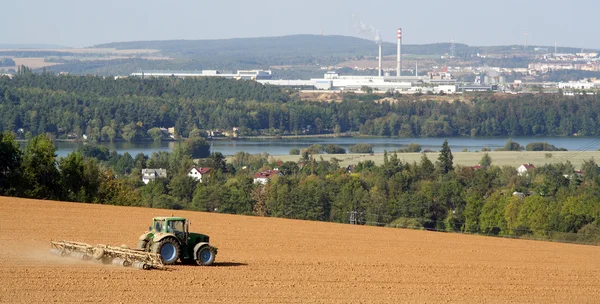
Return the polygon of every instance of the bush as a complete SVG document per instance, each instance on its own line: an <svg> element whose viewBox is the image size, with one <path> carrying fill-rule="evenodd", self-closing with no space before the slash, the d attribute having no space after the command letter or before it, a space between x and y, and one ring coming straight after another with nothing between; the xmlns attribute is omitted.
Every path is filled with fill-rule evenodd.
<svg viewBox="0 0 600 304"><path fill-rule="evenodd" d="M410 143L407 148L397 150L398 153L416 153L421 151L422 147L420 144L414 143Z"/></svg>
<svg viewBox="0 0 600 304"><path fill-rule="evenodd" d="M373 147L371 146L373 145L360 143L353 146L349 147L349 151L352 153L373 153Z"/></svg>
<svg viewBox="0 0 600 304"><path fill-rule="evenodd" d="M346 150L338 145L332 144L328 144L325 148L325 152L329 154L345 154L346 152Z"/></svg>
<svg viewBox="0 0 600 304"><path fill-rule="evenodd" d="M300 155L300 150L296 148L294 148L290 150L289 153L291 155Z"/></svg>
<svg viewBox="0 0 600 304"><path fill-rule="evenodd" d="M390 227L398 228L419 229L424 229L424 223L422 219L416 218L408 218L402 217L395 220L388 225Z"/></svg>
<svg viewBox="0 0 600 304"><path fill-rule="evenodd" d="M210 145L207 141L200 137L201 138L189 138L185 140L182 144L183 151L186 155L190 155L193 159L200 158L205 158L210 156Z"/></svg>
<svg viewBox="0 0 600 304"><path fill-rule="evenodd" d="M321 154L324 150L323 146L319 144L315 144L311 146L304 150L305 151L310 154Z"/></svg>
<svg viewBox="0 0 600 304"><path fill-rule="evenodd" d="M523 150L523 148L519 143L511 141L513 140L509 138L504 147L502 148L496 149L496 151L519 151Z"/></svg>
<svg viewBox="0 0 600 304"><path fill-rule="evenodd" d="M526 145L526 151L566 151L566 149L562 148L558 148L553 145L549 144L545 142L533 142Z"/></svg>

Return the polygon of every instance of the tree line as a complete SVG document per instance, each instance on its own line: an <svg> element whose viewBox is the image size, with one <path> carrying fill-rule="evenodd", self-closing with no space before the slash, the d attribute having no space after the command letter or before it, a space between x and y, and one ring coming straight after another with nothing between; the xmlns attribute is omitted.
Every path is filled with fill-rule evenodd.
<svg viewBox="0 0 600 304"><path fill-rule="evenodd" d="M270 86L264 86L253 81L206 78L189 79L157 78L148 79L134 78L120 79L86 76L53 75L49 73L36 74L27 69L22 69L14 78L0 77L0 130L16 132L19 138L31 138L39 134L48 134L57 138L67 138L73 134L79 138L84 134L92 141L132 140L152 140L151 128L174 127L177 135L187 137L196 130L240 128L239 134L248 136L267 134L273 135L357 132L366 135L412 137L487 136L599 136L600 96L568 96L537 94L523 94L501 97L486 94L475 96L468 102L440 102L407 96L396 93L360 95L346 92L341 102L321 102L301 100L294 92Z"/></svg>
<svg viewBox="0 0 600 304"><path fill-rule="evenodd" d="M401 161L396 153L385 153L383 165L377 166L371 161L360 162L355 166L341 167L337 158L326 161L315 154L302 153L298 161L282 162L266 154L256 155L239 152L228 163L221 153L210 153L202 138L193 139L198 143L181 143L171 152L157 152L148 157L141 153L134 157L126 153L121 155L98 146L87 145L57 161L53 142L43 134L32 138L22 152L11 133L2 133L0 140L0 195L73 201L89 203L190 210L349 223L351 213L357 223L364 224L505 236L550 239L597 244L600 240L600 175L598 165L592 160L585 161L580 172L575 172L570 162L541 166L521 175L511 166L494 166L491 157L485 154L477 167L455 166L450 146L445 141L438 155L424 153L419 162L407 163ZM143 168L166 168L168 173L167 178L158 178L146 185L140 180ZM254 183L252 174L276 167L284 176L273 177L266 185ZM211 168L210 175L199 182L187 175L192 165ZM195 163L192 156L200 150L202 157Z"/></svg>

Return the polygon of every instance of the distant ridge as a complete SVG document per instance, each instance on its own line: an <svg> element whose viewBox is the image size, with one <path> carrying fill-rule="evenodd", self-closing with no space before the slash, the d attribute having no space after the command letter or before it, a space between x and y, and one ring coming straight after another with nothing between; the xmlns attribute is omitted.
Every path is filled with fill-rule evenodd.
<svg viewBox="0 0 600 304"><path fill-rule="evenodd" d="M294 35L270 37L242 38L198 40L167 40L116 42L95 45L94 48L139 49L157 49L167 54L179 57L193 57L209 55L216 55L220 56L238 54L244 57L250 54L255 55L284 56L288 55L301 56L329 56L333 57L358 56L376 56L376 47L374 41L350 36L332 35L304 35ZM455 43L455 50L456 54L471 54L491 52L512 53L523 50L523 46L518 45L498 46L470 46L465 44ZM403 54L432 55L443 55L450 52L450 42L417 45L405 44L403 48ZM396 53L396 43L383 42L383 55L392 55ZM579 52L582 48L561 47L561 52ZM530 50L538 46L529 46ZM541 47L550 49L550 45Z"/></svg>
<svg viewBox="0 0 600 304"><path fill-rule="evenodd" d="M0 48L3 49L54 49L61 48L59 49L70 48L68 47L59 45L51 44L18 44L4 43L0 43Z"/></svg>

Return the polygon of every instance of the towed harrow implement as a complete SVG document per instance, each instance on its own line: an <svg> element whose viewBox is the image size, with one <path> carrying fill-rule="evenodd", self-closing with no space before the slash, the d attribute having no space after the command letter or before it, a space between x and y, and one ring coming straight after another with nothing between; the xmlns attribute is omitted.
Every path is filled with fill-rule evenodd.
<svg viewBox="0 0 600 304"><path fill-rule="evenodd" d="M55 241L51 242L52 249L49 251L53 254L65 257L70 257L82 260L93 260L100 263L106 264L110 264L127 267L131 267L144 270L157 269L164 269L164 267L160 254L148 252L140 250L104 245L92 245L80 242L64 241Z"/></svg>

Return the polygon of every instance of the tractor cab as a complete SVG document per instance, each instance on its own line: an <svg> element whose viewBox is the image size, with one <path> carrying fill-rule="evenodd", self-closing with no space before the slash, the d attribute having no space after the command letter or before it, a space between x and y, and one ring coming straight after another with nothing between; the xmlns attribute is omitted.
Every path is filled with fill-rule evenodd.
<svg viewBox="0 0 600 304"><path fill-rule="evenodd" d="M153 226L149 227L149 231L160 234L174 234L181 243L186 243L189 235L189 222L185 218L179 217L155 217L153 220Z"/></svg>

